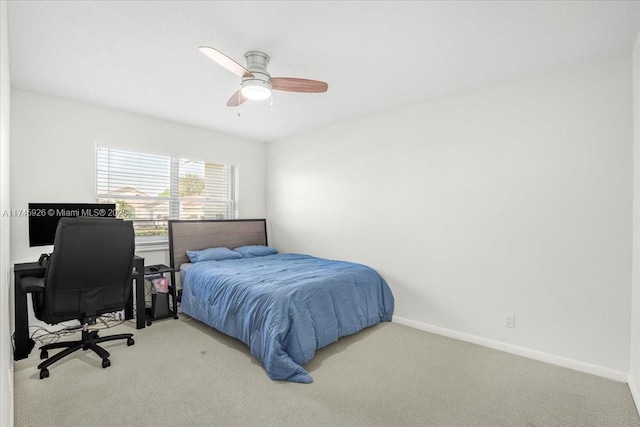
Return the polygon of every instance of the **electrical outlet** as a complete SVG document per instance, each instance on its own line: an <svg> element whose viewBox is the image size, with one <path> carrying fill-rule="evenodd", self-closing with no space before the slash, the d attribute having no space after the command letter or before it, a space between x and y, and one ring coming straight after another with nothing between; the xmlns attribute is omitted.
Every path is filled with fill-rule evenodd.
<svg viewBox="0 0 640 427"><path fill-rule="evenodd" d="M504 326L510 328L514 328L515 326L515 315L509 313L505 313L504 318Z"/></svg>

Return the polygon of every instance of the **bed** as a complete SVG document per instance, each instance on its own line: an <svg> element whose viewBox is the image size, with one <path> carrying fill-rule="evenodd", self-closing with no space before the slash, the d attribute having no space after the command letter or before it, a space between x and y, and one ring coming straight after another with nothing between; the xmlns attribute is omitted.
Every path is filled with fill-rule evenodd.
<svg viewBox="0 0 640 427"><path fill-rule="evenodd" d="M328 260L301 254L275 254L191 263L186 252L220 247L233 248L248 246L267 247L266 219L253 220L235 220L169 221L170 261L173 268L180 268L183 288L180 311L248 345L252 355L260 361L271 379L305 383L314 381L302 366L314 357L316 350L336 341L339 337L349 335L380 322L391 320L394 304L393 296L384 279L368 266L348 262Z"/></svg>

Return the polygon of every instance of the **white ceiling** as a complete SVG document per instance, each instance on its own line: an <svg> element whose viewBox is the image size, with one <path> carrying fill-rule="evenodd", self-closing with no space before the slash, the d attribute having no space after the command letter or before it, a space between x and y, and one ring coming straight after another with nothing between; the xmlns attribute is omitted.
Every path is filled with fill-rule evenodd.
<svg viewBox="0 0 640 427"><path fill-rule="evenodd" d="M417 104L427 100L590 61L605 59L630 52L640 28L640 1L566 2L415 2L381 1L327 2L102 1L8 1L11 80L14 88L79 100L264 141L269 141L358 117ZM200 45L213 46L244 65L244 51L261 50L271 55L270 75L315 79L329 82L329 91L322 94L274 93L273 113L268 101L246 103L239 109L226 107L226 101L239 87L240 79L209 59L197 50Z"/></svg>

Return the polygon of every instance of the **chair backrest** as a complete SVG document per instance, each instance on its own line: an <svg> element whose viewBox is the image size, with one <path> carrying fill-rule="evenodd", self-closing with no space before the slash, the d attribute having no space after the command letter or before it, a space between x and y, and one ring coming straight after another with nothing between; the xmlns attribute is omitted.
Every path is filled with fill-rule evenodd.
<svg viewBox="0 0 640 427"><path fill-rule="evenodd" d="M135 245L133 226L131 222L107 218L79 218L62 218L58 225L54 242L54 250L47 266L44 295L34 309L38 318L51 324L67 320L88 318L123 309L130 293Z"/></svg>

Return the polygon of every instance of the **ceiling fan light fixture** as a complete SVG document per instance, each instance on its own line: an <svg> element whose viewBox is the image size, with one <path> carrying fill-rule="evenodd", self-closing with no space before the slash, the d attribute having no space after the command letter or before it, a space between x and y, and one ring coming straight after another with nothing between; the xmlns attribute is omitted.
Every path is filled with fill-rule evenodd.
<svg viewBox="0 0 640 427"><path fill-rule="evenodd" d="M251 100L263 100L268 99L271 95L271 89L267 83L263 81L259 80L245 80L242 85L241 92L244 97Z"/></svg>

